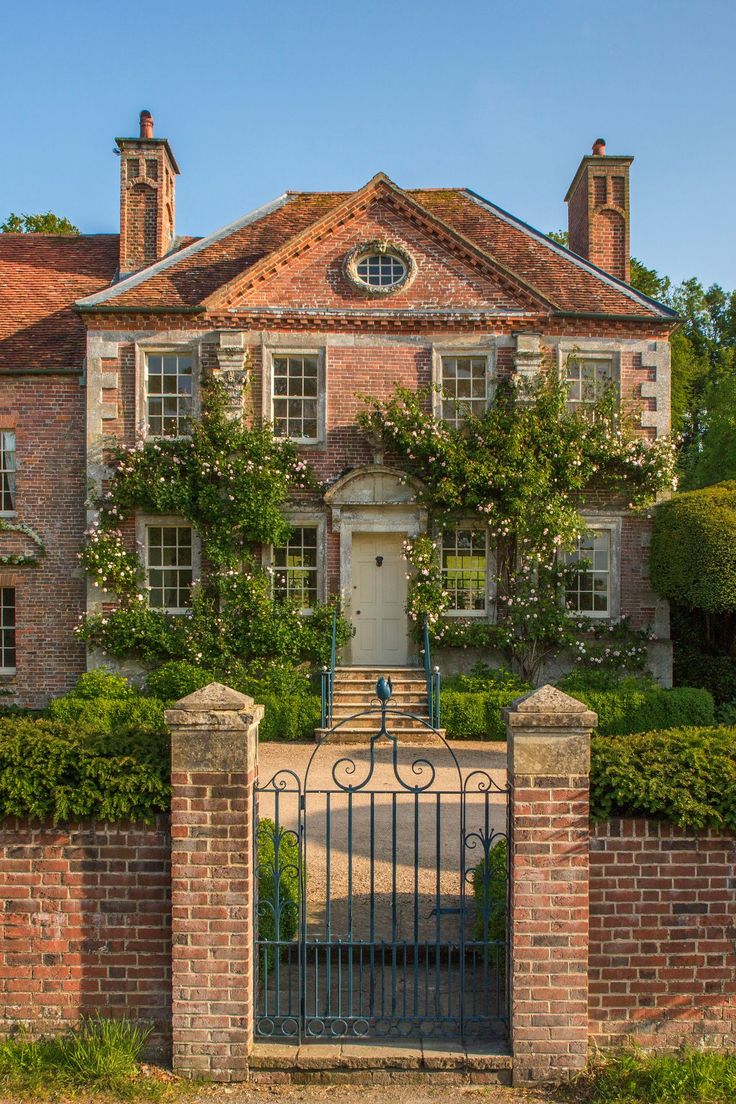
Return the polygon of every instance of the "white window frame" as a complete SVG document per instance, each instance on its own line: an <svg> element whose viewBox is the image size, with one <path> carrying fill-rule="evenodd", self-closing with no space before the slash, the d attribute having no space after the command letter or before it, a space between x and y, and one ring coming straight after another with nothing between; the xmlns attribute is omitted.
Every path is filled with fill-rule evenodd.
<svg viewBox="0 0 736 1104"><path fill-rule="evenodd" d="M443 360L447 357L462 357L485 358L485 384L484 411L488 409L494 399L497 385L496 362L496 347L490 347L486 341L480 346L465 346L440 345L432 347L432 408L433 416L439 420L443 420L443 405L444 401L442 393L443 385ZM465 419L448 421L447 424L461 426Z"/></svg>
<svg viewBox="0 0 736 1104"><path fill-rule="evenodd" d="M12 497L13 505L12 509L6 510L0 510L0 517L8 518L17 517L16 499L17 493L17 486L15 481L15 477L17 473L17 433L15 428L9 427L0 430L0 479L4 480L5 475L12 472L13 476L13 486ZM4 436L11 434L13 437L13 469L4 466L6 451L4 444ZM2 500L2 495L0 492L0 503Z"/></svg>
<svg viewBox="0 0 736 1104"><path fill-rule="evenodd" d="M620 344L609 344L603 339L598 340L590 339L578 342L561 342L558 347L558 371L560 379L567 385L567 368L568 360L593 361L605 362L611 364L611 383L620 404L621 398L621 351ZM568 409L574 412L582 412L592 407L594 403L566 398Z"/></svg>
<svg viewBox="0 0 736 1104"><path fill-rule="evenodd" d="M586 531L605 531L609 532L608 611L597 611L569 610L570 615L583 617L593 620L610 620L615 621L620 618L621 602L620 592L621 582L621 518L611 515L603 515L583 514L586 525Z"/></svg>
<svg viewBox="0 0 736 1104"><path fill-rule="evenodd" d="M440 559L440 572L443 591L449 589L445 584L445 575L443 559L444 547L444 534L449 531L457 532L462 530L485 533L485 555L486 559L485 580L485 608L481 610L465 610L446 608L443 612L443 616L460 618L491 619L493 604L495 597L495 557L492 552L490 542L490 534L487 526L469 521L461 521L454 525L446 527L438 532L436 537Z"/></svg>
<svg viewBox="0 0 736 1104"><path fill-rule="evenodd" d="M0 676L14 676L17 671L17 586L0 584L0 591L13 590L13 609L14 613L12 626L5 626L5 611L7 607L2 602L2 597L0 593L0 665ZM12 629L13 637L13 650L16 662L13 666L5 666L5 639L4 634L6 629Z"/></svg>
<svg viewBox="0 0 736 1104"><path fill-rule="evenodd" d="M144 570L146 599L149 608L173 615L187 615L192 606L180 607L157 607L150 606L149 594L148 529L162 527L189 528L192 532L192 583L193 587L201 578L201 542L192 523L186 519L171 515L137 515L136 520L136 541L138 548L138 554Z"/></svg>
<svg viewBox="0 0 736 1104"><path fill-rule="evenodd" d="M324 515L313 513L288 512L285 516L290 526L294 528L315 528L317 533L317 560L316 583L317 588L316 601L320 603L325 601L326 591L326 577L327 573L326 564L327 551L326 544L326 519ZM262 562L272 575L271 589L273 595L275 588L274 546L266 546L263 550ZM312 608L303 608L299 612L305 616L312 615Z"/></svg>
<svg viewBox="0 0 736 1104"><path fill-rule="evenodd" d="M159 340L149 342L144 341L138 342L135 347L137 390L137 411L136 424L143 437L149 439L177 439L171 436L162 438L148 430L148 357L153 356L187 356L192 358L192 406L191 421L193 422L199 417L200 395L200 381L201 363L198 345L192 342L191 338L179 344L173 342L167 343ZM190 437L188 433L179 435L180 438Z"/></svg>
<svg viewBox="0 0 736 1104"><path fill-rule="evenodd" d="M262 358L263 372L263 397L262 408L264 420L274 425L274 387L274 358L303 357L316 358L317 362L317 433L315 437L284 437L278 439L289 440L298 445L314 446L325 443L326 425L326 381L327 377L326 350L324 343L318 346L307 343L301 345L292 344L281 346L277 344L264 345Z"/></svg>

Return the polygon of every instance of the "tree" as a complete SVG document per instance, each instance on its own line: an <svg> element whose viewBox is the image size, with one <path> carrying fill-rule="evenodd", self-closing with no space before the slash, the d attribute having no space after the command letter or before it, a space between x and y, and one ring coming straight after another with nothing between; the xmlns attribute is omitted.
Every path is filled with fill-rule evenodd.
<svg viewBox="0 0 736 1104"><path fill-rule="evenodd" d="M56 215L49 211L45 213L33 214L24 213L19 215L11 212L0 226L0 233L30 233L70 235L76 235L80 233L79 229L65 217Z"/></svg>

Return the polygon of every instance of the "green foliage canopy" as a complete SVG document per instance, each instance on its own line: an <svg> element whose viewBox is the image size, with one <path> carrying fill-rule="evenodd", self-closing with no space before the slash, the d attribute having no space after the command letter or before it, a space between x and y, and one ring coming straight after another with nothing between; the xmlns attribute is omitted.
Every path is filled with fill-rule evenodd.
<svg viewBox="0 0 736 1104"><path fill-rule="evenodd" d="M55 215L51 211L41 214L22 214L10 213L4 222L0 223L0 233L32 233L54 235L76 235L80 233L79 229L65 217Z"/></svg>
<svg viewBox="0 0 736 1104"><path fill-rule="evenodd" d="M650 573L654 586L662 596L679 605L712 613L726 613L736 610L736 482L723 482L707 488L678 494L656 508L650 555Z"/></svg>

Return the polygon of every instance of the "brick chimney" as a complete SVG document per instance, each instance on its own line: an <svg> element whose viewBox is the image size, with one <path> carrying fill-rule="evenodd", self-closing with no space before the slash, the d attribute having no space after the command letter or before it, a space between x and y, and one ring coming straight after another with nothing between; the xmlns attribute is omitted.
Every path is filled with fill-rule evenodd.
<svg viewBox="0 0 736 1104"><path fill-rule="evenodd" d="M140 113L140 132L138 138L117 138L116 143L120 152L120 248L119 267L121 276L129 275L157 261L169 250L175 235L175 179L179 169L167 140L153 137L154 121L150 112L145 110Z"/></svg>
<svg viewBox="0 0 736 1104"><path fill-rule="evenodd" d="M619 279L630 282L630 232L629 171L633 156L607 156L605 140L598 138L592 146L592 155L584 156L565 197L568 209L569 248Z"/></svg>

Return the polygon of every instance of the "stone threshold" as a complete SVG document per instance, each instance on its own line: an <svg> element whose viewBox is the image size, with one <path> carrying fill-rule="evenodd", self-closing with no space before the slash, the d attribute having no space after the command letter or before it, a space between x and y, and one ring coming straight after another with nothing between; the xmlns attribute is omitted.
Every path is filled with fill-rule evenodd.
<svg viewBox="0 0 736 1104"><path fill-rule="evenodd" d="M512 1057L502 1044L473 1045L466 1047L457 1042L430 1040L407 1040L405 1044L381 1045L372 1040L364 1043L357 1041L341 1043L315 1041L309 1044L271 1043L256 1043L249 1060L249 1081L267 1084L308 1083L335 1084L407 1084L423 1082L431 1077L433 1082L450 1085L471 1084L509 1085L511 1081Z"/></svg>

